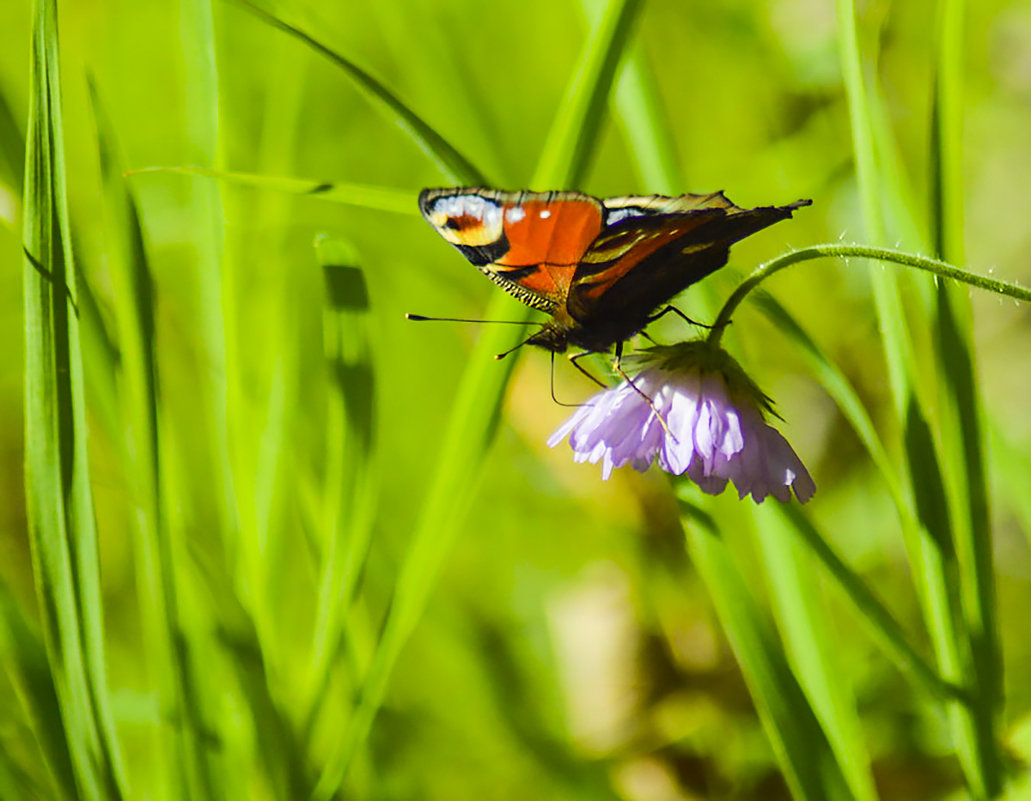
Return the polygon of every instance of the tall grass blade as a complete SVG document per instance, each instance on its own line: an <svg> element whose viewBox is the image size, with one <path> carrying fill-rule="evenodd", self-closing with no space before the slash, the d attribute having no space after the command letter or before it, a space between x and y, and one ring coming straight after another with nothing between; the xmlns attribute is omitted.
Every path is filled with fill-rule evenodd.
<svg viewBox="0 0 1031 801"><path fill-rule="evenodd" d="M85 798L121 798L124 794L124 772L109 707L104 664L102 608L96 534L89 481L76 283L66 203L56 0L38 0L35 10L24 204L25 400L26 498L34 572L48 654L78 790Z"/></svg>
<svg viewBox="0 0 1031 801"><path fill-rule="evenodd" d="M943 446L954 468L949 486L954 521L963 614L969 645L975 697L973 711L977 742L978 776L983 785L973 789L991 798L1002 790L1001 765L995 731L1002 702L1002 662L996 615L996 599L988 489L985 465L983 419L973 347L970 299L965 289L941 281L936 291L939 358L943 377ZM963 84L965 3L961 0L940 0L935 64L931 128L931 227L936 257L958 264L964 263L963 218Z"/></svg>
<svg viewBox="0 0 1031 801"><path fill-rule="evenodd" d="M902 478L892 462L868 412L846 376L820 348L814 340L773 296L762 290L753 293L752 299L765 316L791 340L823 388L833 400L862 443L875 466L881 475L896 505L901 520L915 522L915 510Z"/></svg>
<svg viewBox="0 0 1031 801"><path fill-rule="evenodd" d="M655 78L643 56L640 46L634 46L631 50L618 79L615 94L615 109L643 186L653 193L672 195L680 194L686 185L677 154L672 126L663 111ZM585 0L586 6L591 0Z"/></svg>
<svg viewBox="0 0 1031 801"><path fill-rule="evenodd" d="M53 782L53 790L63 798L76 798L76 779L69 747L69 742L59 704L46 648L39 635L29 624L6 586L0 584L0 655L29 720L46 768Z"/></svg>
<svg viewBox="0 0 1031 801"><path fill-rule="evenodd" d="M161 413L161 446L155 455L160 459L161 485L157 488L159 524L158 554L165 596L165 611L174 645L174 669L183 705L182 731L188 756L179 777L191 798L212 799L227 797L225 765L228 737L221 705L227 689L217 683L218 674L205 666L213 656L213 642L208 633L203 596L185 582L179 594L180 568L187 568L186 548L191 530L206 529L219 536L213 539L229 551L237 545L240 531L229 444L228 404L232 362L227 355L228 336L223 248L223 205L217 184L195 180L187 185L187 200L191 218L193 251L182 267L193 284L195 300L187 312L196 320L192 343L199 361L192 377L196 384L194 402L187 407L165 407ZM189 107L180 139L191 162L219 165L219 78L211 0L185 0L179 8L179 36L192 44L181 64L181 78ZM168 445L193 439L201 446L195 451L169 452Z"/></svg>
<svg viewBox="0 0 1031 801"><path fill-rule="evenodd" d="M4 93L0 91L0 222L13 229L18 219L24 173L25 139L11 109L8 99Z"/></svg>
<svg viewBox="0 0 1031 801"><path fill-rule="evenodd" d="M319 581L314 630L307 730L311 729L328 681L330 668L339 648L342 629L355 598L367 558L378 499L379 479L375 456L376 398L370 333L368 329L369 300L364 275L350 246L322 235L316 242L316 254L325 279L327 303L324 318L330 392L326 438L326 459L323 520L323 565Z"/></svg>
<svg viewBox="0 0 1031 801"><path fill-rule="evenodd" d="M633 28L644 0L626 0L621 3L606 3L598 21L595 31L587 45L577 74L568 86L531 183L535 187L549 188L555 186L572 189L580 187L585 176L590 159L600 138L599 133L620 62L629 46ZM601 41L605 46L596 46Z"/></svg>
<svg viewBox="0 0 1031 801"><path fill-rule="evenodd" d="M222 644L229 656L229 663L237 678L254 724L255 735L263 769L274 791L273 797L287 799L305 799L310 797L312 790L310 777L306 767L302 748L288 715L274 702L269 690L271 681L265 669L265 659L253 629L238 630L234 628L222 631ZM238 618L242 620L247 618L242 609L238 609Z"/></svg>
<svg viewBox="0 0 1031 801"><path fill-rule="evenodd" d="M463 155L399 98L381 81L354 61L336 52L307 33L274 15L261 6L248 0L233 0L270 25L294 37L344 70L367 96L387 109L400 126L408 133L439 166L449 181L469 184L484 185L488 183L480 171Z"/></svg>
<svg viewBox="0 0 1031 801"><path fill-rule="evenodd" d="M164 512L156 350L155 292L136 200L126 183L118 144L93 80L88 83L97 135L103 191L103 212L120 350L119 371L121 433L125 438L123 455L137 513L134 517L134 542L140 612L148 675L163 711L162 724L154 729L154 761L152 782L173 797L188 794L185 776L202 776L207 746L199 710L186 708L198 703L197 676L188 654L194 647L190 630L181 625L180 581L176 564L176 551Z"/></svg>
<svg viewBox="0 0 1031 801"><path fill-rule="evenodd" d="M25 139L17 122L6 95L0 91L0 183L6 186L16 194L20 196L25 170Z"/></svg>
<svg viewBox="0 0 1031 801"><path fill-rule="evenodd" d="M815 715L793 674L759 603L735 564L721 531L713 519L688 500L680 499L682 521L692 562L703 578L755 703L763 725L793 796L798 799L852 799L849 787Z"/></svg>
<svg viewBox="0 0 1031 801"><path fill-rule="evenodd" d="M834 627L829 618L813 554L790 536L787 523L776 508L765 506L755 510L759 531L755 538L770 588L774 611L788 661L823 730L853 797L860 801L874 801L877 795L870 768L870 757L863 738L863 731L856 709L855 693L845 669L844 659L835 642Z"/></svg>
<svg viewBox="0 0 1031 801"><path fill-rule="evenodd" d="M763 720L772 742L782 744L775 749L783 771L791 783L800 784L797 751L783 745L795 742L797 733L791 728L799 718L816 716L828 738L818 759L836 762L854 798L872 799L876 797L854 704L825 645L827 627L806 580L788 580L809 567L804 558L776 526L769 526L769 516L755 515L762 532L758 540L766 546L766 568L780 614L782 632L786 635L786 648L809 699L797 698L798 683L790 673L761 667L783 657L743 645L757 639L756 632L766 626L765 620L742 609L721 613L721 623L731 641L741 643L737 650L753 661L743 665L752 694L763 693L765 697L754 697L758 708L769 710L778 709L784 698L795 697L805 710L793 715L765 714ZM632 56L624 70L616 98L630 148L648 187L675 194L679 184L674 145L663 118L651 74L641 58ZM710 593L716 599L723 591L721 570L731 570L730 563L715 559L709 570L701 571ZM691 301L704 308L712 305L702 292ZM905 643L899 631L895 639L887 638L891 644ZM817 779L812 792L823 794ZM751 611L762 616L757 604ZM784 311L786 322L793 322Z"/></svg>
<svg viewBox="0 0 1031 801"><path fill-rule="evenodd" d="M957 626L959 604L953 579L955 565L953 522L949 512L957 503L946 487L920 384L913 374L918 361L904 323L905 318L894 282L885 274L874 272L872 281L897 416L902 423L909 480L921 529L916 537L905 531L910 561L925 620L942 674L950 682L964 681L964 644ZM884 228L879 191L897 191L897 187L876 162L879 149L874 139L875 130L885 135L884 127L877 127L871 113L858 43L857 18L853 0L838 0L838 27L843 71L849 100L856 168L866 227L875 244L884 240ZM977 710L955 701L947 705L959 760L971 791L977 793L985 787L983 744Z"/></svg>
<svg viewBox="0 0 1031 801"><path fill-rule="evenodd" d="M365 741L388 687L390 675L402 649L420 617L443 560L452 543L472 495L481 464L494 433L503 392L515 360L510 358L501 368L490 357L513 346L519 334L499 329L485 334L474 349L469 366L455 394L454 407L444 435L440 461L396 585L395 593L353 717L349 722L336 759L327 766L319 782L316 798L330 798L336 791L356 753ZM611 0L600 25L592 34L567 96L567 107L557 116L532 183L536 186L568 186L577 184L599 132L599 124L587 125L588 121L597 121L607 100L620 55L628 44L629 31L642 3L637 0ZM486 319L511 319L513 303L499 294L485 313Z"/></svg>

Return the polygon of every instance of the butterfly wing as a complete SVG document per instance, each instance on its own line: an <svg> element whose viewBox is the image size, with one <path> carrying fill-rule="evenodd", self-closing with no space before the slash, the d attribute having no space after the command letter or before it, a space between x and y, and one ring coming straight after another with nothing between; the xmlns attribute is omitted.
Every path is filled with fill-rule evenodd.
<svg viewBox="0 0 1031 801"><path fill-rule="evenodd" d="M588 248L602 231L606 211L598 199L575 192L509 192L480 188L424 189L419 198L420 211L442 237L456 247L470 262L504 289L531 307L553 314L564 310L574 274Z"/></svg>
<svg viewBox="0 0 1031 801"><path fill-rule="evenodd" d="M789 216L795 208L811 203L807 200L780 207L739 208L721 193L707 195L659 196L632 196L604 200L605 228L590 246L574 274L567 301L569 314L588 332L592 347L606 341L606 346L625 339L640 330L657 307L726 263L731 244Z"/></svg>

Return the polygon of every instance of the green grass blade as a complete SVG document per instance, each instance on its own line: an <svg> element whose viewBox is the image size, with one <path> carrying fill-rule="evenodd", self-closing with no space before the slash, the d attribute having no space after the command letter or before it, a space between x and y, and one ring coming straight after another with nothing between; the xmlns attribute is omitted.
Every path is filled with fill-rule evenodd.
<svg viewBox="0 0 1031 801"><path fill-rule="evenodd" d="M0 91L0 184L4 184L16 194L20 195L25 171L25 139L5 94Z"/></svg>
<svg viewBox="0 0 1031 801"><path fill-rule="evenodd" d="M25 140L5 94L0 91L0 222L13 229L18 218L24 172Z"/></svg>
<svg viewBox="0 0 1031 801"><path fill-rule="evenodd" d="M618 120L636 164L642 185L653 193L675 195L682 191L682 172L676 150L673 128L663 113L655 77L644 59L640 46L632 47L618 79L615 96L615 107L618 114Z"/></svg>
<svg viewBox="0 0 1031 801"><path fill-rule="evenodd" d="M480 466L493 436L503 392L515 360L511 358L501 367L490 356L511 348L521 335L498 327L481 337L470 358L470 363L455 394L453 411L444 435L440 461L396 585L396 591L353 718L349 721L337 758L327 766L318 784L317 798L330 798L336 791L359 747L364 743L388 687L390 675L400 653L420 617L443 560L454 539L474 489ZM587 120L596 120L607 100L619 54L625 49L634 15L641 9L638 0L611 0L599 28L592 34L580 68L572 80L573 88L567 93L568 107L558 115L540 161L550 166L536 170L534 184L538 186L569 186L577 181L600 130L597 124L586 127ZM487 309L485 319L512 319L514 303L499 293ZM529 317L525 308L514 313Z"/></svg>
<svg viewBox="0 0 1031 801"><path fill-rule="evenodd" d="M326 290L325 331L330 388L326 443L327 450L322 529L324 553L316 606L307 730L311 730L322 701L333 660L338 651L343 625L358 592L358 583L368 555L377 503L379 478L375 462L375 380L368 319L369 302L365 279L350 246L322 235L316 242L317 258L324 274Z"/></svg>
<svg viewBox="0 0 1031 801"><path fill-rule="evenodd" d="M221 536L215 540L228 549L235 547L240 530L229 445L228 401L232 362L227 355L227 333L223 229L224 209L217 184L192 180L185 189L192 227L193 251L181 267L194 291L187 312L196 322L190 346L196 350L198 366L190 375L196 386L193 401L187 408L166 406L161 412L164 445L195 440L200 444L194 452L160 449L162 480L158 492L162 522L168 529L168 536L159 538L164 551L160 557L166 593L177 589L178 567L185 566L189 532L200 528ZM191 585L183 584L179 605L174 598L166 597L166 615L173 615L178 626L173 635L175 669L184 707L183 733L190 757L184 761L181 778L191 798L210 799L226 797L224 761L228 737L220 703L226 691L206 664L214 650L203 619L204 607ZM179 36L192 44L181 64L183 89L190 107L181 135L183 149L192 163L219 165L219 78L211 0L185 0L179 10Z"/></svg>
<svg viewBox="0 0 1031 801"><path fill-rule="evenodd" d="M152 173L174 173L198 175L213 178L230 184L305 196L356 207L412 216L418 216L417 193L385 187L336 182L328 182L227 171L196 167L157 167L132 171L131 175L144 175Z"/></svg>
<svg viewBox="0 0 1031 801"><path fill-rule="evenodd" d="M55 0L41 0L36 4L24 199L25 401L26 494L34 571L49 656L79 792L86 798L121 798L124 793L124 773L109 709L104 666L102 609L96 535L88 470L76 284L66 204L56 5Z"/></svg>
<svg viewBox="0 0 1031 801"><path fill-rule="evenodd" d="M557 187L575 189L582 185L590 159L600 138L598 134L621 60L629 44L634 25L644 0L626 0L621 3L607 3L581 61L578 74L568 86L531 183L532 187L545 188ZM598 47L597 42L604 42L606 46Z"/></svg>
<svg viewBox="0 0 1031 801"><path fill-rule="evenodd" d="M854 798L863 801L873 801L877 796L870 768L870 759L856 707L856 700L842 656L835 642L835 627L829 616L812 552L790 537L787 523L779 512L795 507L765 506L753 510L759 526L755 539L771 591L774 612L783 641L787 658L824 732Z"/></svg>
<svg viewBox="0 0 1031 801"><path fill-rule="evenodd" d="M737 567L721 532L712 519L689 501L681 499L680 504L683 525L692 562L704 581L735 655L783 773L796 799L848 799L852 797L846 781L815 715L792 672L760 605Z"/></svg>
<svg viewBox="0 0 1031 801"><path fill-rule="evenodd" d="M139 603L148 674L164 716L154 731L154 781L173 797L187 794L185 776L203 776L208 742L202 714L192 707L198 700L196 672L185 654L194 647L191 632L181 625L180 581L176 564L176 551L163 510L162 483L162 454L159 417L154 287L137 204L125 181L123 159L94 83L89 84L99 151L103 192L103 213L121 357L119 361L122 430L126 439L123 453L136 508L134 539L136 575L141 599Z"/></svg>
<svg viewBox="0 0 1031 801"><path fill-rule="evenodd" d="M765 552L765 566L774 595L787 651L812 707L801 714L818 718L853 798L877 798L853 698L847 690L829 647L828 626L810 587L812 569L799 547L784 536L783 527L759 509L756 516L763 521L758 539ZM624 69L616 99L628 141L647 187L673 194L677 189L675 149L663 120L651 74L638 58L632 58ZM785 743L795 741L798 732L791 730L798 715L767 715L763 719L772 740L781 743L779 751L786 775L799 785L798 769L790 760ZM782 674L781 680L764 682L757 679L749 681L750 691L768 696L756 699L757 706L776 709L779 702L799 689L793 678ZM757 619L738 608L735 614L721 613L721 621L731 640L743 643L756 640ZM890 654L910 657L933 678L937 678L908 646L896 623L893 628L886 628ZM869 442L882 454L882 447L858 399L846 395L868 425ZM895 624L890 615L867 593L860 598L871 602L882 615L877 622ZM866 588L839 560L836 564L855 582L846 591ZM765 676L771 672L752 663L741 668L751 675ZM723 575L707 575L707 585L722 587ZM780 657L761 653L752 660L770 662ZM801 330L782 308L783 322ZM822 789L807 791L822 795ZM889 465L885 454L881 464ZM891 471L888 478L898 481ZM940 691L940 681L933 686Z"/></svg>
<svg viewBox="0 0 1031 801"><path fill-rule="evenodd" d="M868 95L859 45L854 0L838 0L837 9L840 55L848 99L856 174L866 234L873 244L885 244L885 225L882 217L876 145ZM894 277L873 269L871 277L892 393L900 419L904 415L907 395L912 391L909 379L910 365L915 364L904 311L899 298Z"/></svg>
<svg viewBox="0 0 1031 801"><path fill-rule="evenodd" d="M758 290L752 297L753 301L768 319L788 337L796 347L823 388L834 401L866 449L868 454L884 480L903 521L915 521L915 509L898 473L888 454L872 420L858 395L845 375L829 358L809 335L776 299L766 291Z"/></svg>
<svg viewBox="0 0 1031 801"><path fill-rule="evenodd" d="M69 741L60 709L46 649L37 632L32 629L6 586L0 584L0 655L30 721L32 730L40 749L47 772L54 782L54 790L64 798L76 798L76 779L69 748Z"/></svg>
<svg viewBox="0 0 1031 801"><path fill-rule="evenodd" d="M260 6L247 0L234 1L270 25L294 37L344 70L369 97L388 110L401 127L409 134L438 165L449 181L467 184L488 185L487 181L480 171L454 147L392 92L386 85L354 61L336 52L305 32L274 15Z"/></svg>
<svg viewBox="0 0 1031 801"><path fill-rule="evenodd" d="M811 521L795 506L782 507L781 512L790 524L790 530L804 542L812 554L825 568L860 615L871 636L902 673L911 677L915 684L933 696L942 699L961 695L960 689L948 683L920 656L908 641L904 632L892 614L877 598L859 576L852 571L830 546Z"/></svg>
<svg viewBox="0 0 1031 801"><path fill-rule="evenodd" d="M944 378L942 395L944 448L954 469L949 487L953 511L963 613L969 644L975 696L973 709L980 785L972 789L991 798L1002 791L1001 761L996 742L997 716L1002 704L1002 663L997 620L993 544L984 450L983 413L979 393L972 334L971 305L966 289L941 281L936 292L939 357ZM941 0L939 11L931 127L931 226L936 256L956 264L964 263L963 218L963 53L965 6L964 0Z"/></svg>
<svg viewBox="0 0 1031 801"><path fill-rule="evenodd" d="M896 286L886 275L875 272L872 280L897 415L903 427L908 472L917 514L923 529L919 537L907 536L907 547L924 617L934 646L940 670L947 680L958 683L965 680L962 636L956 627L958 599L953 574L956 567L950 509L956 505L954 493L948 492L918 380L912 374L919 363L906 329ZM866 227L874 242L883 241L884 225L880 210L882 203L879 190L898 193L891 177L880 184L886 173L879 169L876 154L887 146L876 147L874 131L886 136L883 126L877 129L872 118L857 40L857 20L853 0L838 0L838 26L843 70L849 99L857 173ZM969 786L976 793L985 786L982 725L976 708L955 702L948 705L957 754Z"/></svg>
<svg viewBox="0 0 1031 801"><path fill-rule="evenodd" d="M222 643L229 657L228 661L235 674L254 720L255 734L263 768L275 792L273 797L288 799L307 799L313 790L301 747L288 715L276 705L269 692L270 680L266 672L262 649L257 640L254 629L243 631L222 631ZM246 617L240 608L240 618Z"/></svg>

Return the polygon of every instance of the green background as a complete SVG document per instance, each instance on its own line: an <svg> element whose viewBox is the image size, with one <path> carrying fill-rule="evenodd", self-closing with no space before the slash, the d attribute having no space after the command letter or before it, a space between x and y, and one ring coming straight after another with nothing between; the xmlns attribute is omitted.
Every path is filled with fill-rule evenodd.
<svg viewBox="0 0 1031 801"><path fill-rule="evenodd" d="M569 412L549 400L550 359L539 350L492 362L512 334L473 325L405 322L404 313L510 319L523 314L418 217L419 189L473 182L433 157L362 80L237 3L93 1L59 4L64 173L78 290L91 491L99 547L102 608L107 692L125 798L307 798L325 776L342 798L614 798L957 797L992 773L1019 781L1031 744L1027 611L1031 596L1028 381L1031 334L1024 307L993 294L956 292L977 323L960 338L974 355L992 528L973 525L967 540L992 544L1006 704L993 723L996 768L963 768L964 745L942 704L895 669L837 585L804 552L796 575L768 547L793 540L791 520L727 494L713 500L670 485L662 473L619 470L610 481L544 442ZM859 2L856 51L848 49L849 3L826 0L628 4L613 45L618 89L578 120L567 118L605 69L589 57L603 3L378 1L262 6L374 76L498 188L577 189L597 195L725 191L738 206L773 205L811 197L814 206L734 247L728 266L680 299L691 318L709 320L746 272L793 247L840 241L900 247L1015 283L1030 280L1031 7L1025 2L944 3L962 18L956 49L940 33L938 3ZM898 269L857 260L799 263L765 284L849 382L885 446L887 468L876 463L802 345L747 300L723 342L777 405L778 426L806 463L820 489L803 512L889 609L919 654L934 655L886 469L917 497L901 504L933 530L936 515L965 509L970 462L957 461L947 375L956 355L936 339L934 285L905 275L893 289L914 346L905 364L945 477L942 497L894 393L871 277ZM60 673L44 662L46 579L33 575L24 475L25 338L22 175L31 96L32 3L0 3L0 306L0 575L4 615L0 641L0 795L6 798L94 796L62 754L77 748L67 717L41 712L56 680L59 712L69 714ZM791 677L762 682L746 666L749 649L698 554L684 549L684 531L724 546L755 605L740 602ZM126 338L134 313L152 319L158 452L151 489L133 367L145 361ZM855 173L865 156L842 70L852 56L863 70L875 151L866 195ZM328 303L323 264L362 269L369 305L361 311ZM123 290L134 230L123 191L135 200L153 298L138 303ZM964 544L941 547L954 615L966 643ZM829 752L847 784L799 768L797 746L814 732L812 764ZM586 399L593 387L559 360L554 380L560 400ZM385 616L401 607L396 660L376 661ZM845 694L847 709L822 707L807 663ZM155 613L153 575L175 591L176 624ZM813 731L776 736L796 704L814 719ZM675 318L650 331L662 343L698 335ZM936 129L934 80L946 75L945 124ZM379 710L368 732L354 722L359 697ZM244 174L231 180L167 169L187 166ZM951 678L977 683L976 656ZM797 627L818 643L816 656L795 639Z"/></svg>

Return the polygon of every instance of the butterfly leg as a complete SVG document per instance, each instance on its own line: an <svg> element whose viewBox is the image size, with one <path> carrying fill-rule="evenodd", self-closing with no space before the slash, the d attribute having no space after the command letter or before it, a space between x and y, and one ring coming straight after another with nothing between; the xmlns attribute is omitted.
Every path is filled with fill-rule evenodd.
<svg viewBox="0 0 1031 801"><path fill-rule="evenodd" d="M647 318L647 323L652 323L669 313L674 313L681 317L688 324L711 330L713 326L707 325L694 320L677 308L671 305L668 305L660 311Z"/></svg>
<svg viewBox="0 0 1031 801"><path fill-rule="evenodd" d="M638 394L646 401L662 427L666 433L674 442L678 441L676 437L669 428L666 421L654 404L653 400L642 390L634 383L632 378L623 369L621 363L623 342L619 342L616 346L613 367L619 376Z"/></svg>
<svg viewBox="0 0 1031 801"><path fill-rule="evenodd" d="M551 398L555 404L564 407L573 408L582 406L586 404L568 403L558 400L555 393L555 371L554 367L555 363L555 352L551 351L551 358L550 389ZM576 366L583 372L587 373L574 362L574 366ZM587 375L593 379L593 376Z"/></svg>
<svg viewBox="0 0 1031 801"><path fill-rule="evenodd" d="M589 379L604 389L608 387L600 380L587 371L582 365L580 365L578 360L594 352L595 351L585 351L578 353L568 355L568 361Z"/></svg>

